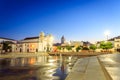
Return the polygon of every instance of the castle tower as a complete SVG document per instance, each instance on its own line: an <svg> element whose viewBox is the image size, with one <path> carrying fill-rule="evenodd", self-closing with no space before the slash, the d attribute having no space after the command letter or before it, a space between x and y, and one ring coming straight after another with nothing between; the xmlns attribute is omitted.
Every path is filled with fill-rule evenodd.
<svg viewBox="0 0 120 80"><path fill-rule="evenodd" d="M63 35L61 38L61 44L64 44L65 43L65 39Z"/></svg>

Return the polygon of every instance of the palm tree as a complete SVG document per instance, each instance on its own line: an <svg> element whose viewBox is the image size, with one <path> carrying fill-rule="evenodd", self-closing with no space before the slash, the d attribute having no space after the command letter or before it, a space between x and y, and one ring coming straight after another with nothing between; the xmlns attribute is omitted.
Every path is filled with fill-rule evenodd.
<svg viewBox="0 0 120 80"><path fill-rule="evenodd" d="M6 53L9 49L11 52L12 48L12 47L9 45L13 43L9 41L5 41L1 43L3 44L3 46L2 50L5 50Z"/></svg>

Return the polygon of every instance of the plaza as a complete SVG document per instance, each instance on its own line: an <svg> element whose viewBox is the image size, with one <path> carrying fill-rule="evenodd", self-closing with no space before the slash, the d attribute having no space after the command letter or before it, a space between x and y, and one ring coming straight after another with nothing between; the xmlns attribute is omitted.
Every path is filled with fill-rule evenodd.
<svg viewBox="0 0 120 80"><path fill-rule="evenodd" d="M0 80L120 80L120 23L120 0L0 0Z"/></svg>

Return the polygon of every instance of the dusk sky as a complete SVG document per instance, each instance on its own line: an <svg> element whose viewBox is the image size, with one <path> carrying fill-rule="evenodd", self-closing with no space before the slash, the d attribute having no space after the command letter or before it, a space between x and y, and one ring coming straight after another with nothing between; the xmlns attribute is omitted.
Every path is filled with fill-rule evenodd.
<svg viewBox="0 0 120 80"><path fill-rule="evenodd" d="M104 31L109 30L111 34L110 33L109 38L115 37L120 35L120 0L0 0L0 37L12 38L13 39L20 40L26 37L31 37L38 36L41 31L45 32L47 34L51 34L55 37L55 41L59 41L63 34L64 35L67 41L73 40L82 41L92 41L105 40Z"/></svg>

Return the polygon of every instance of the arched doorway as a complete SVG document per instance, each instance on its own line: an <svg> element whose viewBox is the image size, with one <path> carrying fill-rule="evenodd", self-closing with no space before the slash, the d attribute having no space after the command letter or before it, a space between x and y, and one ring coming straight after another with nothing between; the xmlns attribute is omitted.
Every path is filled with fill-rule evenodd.
<svg viewBox="0 0 120 80"><path fill-rule="evenodd" d="M117 52L120 52L120 48L117 48Z"/></svg>
<svg viewBox="0 0 120 80"><path fill-rule="evenodd" d="M36 49L36 52L38 52L38 49Z"/></svg>
<svg viewBox="0 0 120 80"><path fill-rule="evenodd" d="M27 49L27 52L29 52L29 49Z"/></svg>
<svg viewBox="0 0 120 80"><path fill-rule="evenodd" d="M20 47L20 52L22 52L22 49Z"/></svg>

